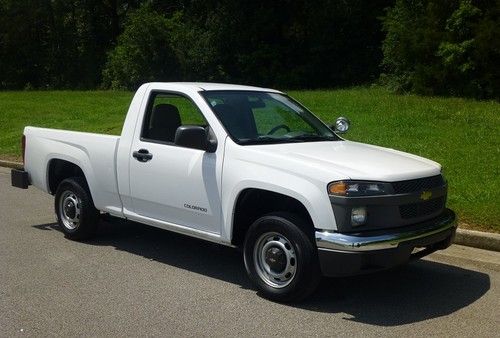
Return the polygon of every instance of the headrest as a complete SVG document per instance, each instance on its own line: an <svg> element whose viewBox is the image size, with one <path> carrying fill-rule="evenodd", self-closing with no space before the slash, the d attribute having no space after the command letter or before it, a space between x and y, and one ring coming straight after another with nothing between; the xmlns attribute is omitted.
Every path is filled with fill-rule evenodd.
<svg viewBox="0 0 500 338"><path fill-rule="evenodd" d="M253 138L257 137L257 132L254 119L252 113L250 109L237 109L233 106L229 104L218 104L214 106L213 105L213 109L227 129L231 132L233 136L241 139L244 138Z"/></svg>
<svg viewBox="0 0 500 338"><path fill-rule="evenodd" d="M181 123L180 115L178 109L174 105L168 104L159 104L154 107L152 114L151 123L151 128L158 128L162 127L164 128L170 125L174 125L177 128Z"/></svg>

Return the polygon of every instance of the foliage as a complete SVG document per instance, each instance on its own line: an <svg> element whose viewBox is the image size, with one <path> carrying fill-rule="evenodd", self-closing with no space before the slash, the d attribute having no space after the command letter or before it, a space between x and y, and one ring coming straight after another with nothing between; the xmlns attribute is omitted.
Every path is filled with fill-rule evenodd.
<svg viewBox="0 0 500 338"><path fill-rule="evenodd" d="M285 86L289 88L330 87L370 82L378 77L378 65L382 56L379 46L383 37L377 17L392 2L388 0L372 2L358 0L348 1L339 1L319 0L314 2L302 1L263 1L206 0L194 1L184 9L187 25L207 33L211 48L210 52L213 60L211 72L214 79L265 86Z"/></svg>
<svg viewBox="0 0 500 338"><path fill-rule="evenodd" d="M155 11L147 2L136 10L128 15L124 27L123 33L119 36L117 46L111 51L103 73L104 85L116 89L130 88L135 89L142 83L155 80L162 81L168 81L175 80L178 75L178 64L172 46L172 38L173 22Z"/></svg>
<svg viewBox="0 0 500 338"><path fill-rule="evenodd" d="M375 13L380 13L389 1L366 5L362 0L348 3L341 1L319 1L313 5L307 2L265 1L242 2L238 1L208 1L187 2L182 8L166 9L159 3L153 5L156 11L172 22L169 43L156 43L155 50L174 49L179 67L178 79L197 81L224 81L259 84L265 86L283 85L289 87L333 86L373 81L378 75L378 63L381 59L381 53L378 47L382 38ZM120 38L114 52L110 54L112 59L127 41ZM130 54L121 61L128 64L141 63ZM155 79L162 78L161 74L157 73ZM127 23L123 35L127 34Z"/></svg>
<svg viewBox="0 0 500 338"><path fill-rule="evenodd" d="M103 83L105 87L135 87L139 81L173 79L182 80L239 82L266 86L309 87L330 87L371 82L377 79L382 56L380 45L383 37L378 18L393 0L370 2L362 1L320 0L313 2L301 0L254 1L228 0L103 0L0 0L0 67L0 89L63 88L94 88Z"/></svg>
<svg viewBox="0 0 500 338"><path fill-rule="evenodd" d="M0 71L0 89L45 88L95 88L101 81L102 66L106 59L106 52L119 35L123 18L129 9L136 7L136 1L112 0L99 1L95 0L0 0Z"/></svg>
<svg viewBox="0 0 500 338"><path fill-rule="evenodd" d="M383 20L383 30L387 33L383 45L384 58L383 65L385 72L381 77L384 82L397 91L412 91L417 93L462 96L470 96L480 98L500 98L500 70L498 63L500 56L500 2L485 0L449 0L445 1L435 0L397 0L394 6L388 10Z"/></svg>
<svg viewBox="0 0 500 338"><path fill-rule="evenodd" d="M176 11L172 18L175 24L171 43L176 55L179 66L180 78L185 81L224 81L229 82L231 80L224 71L221 65L220 45L222 45L224 40L222 36L217 36L220 17L214 16L209 17L202 26L191 22L187 15L180 11Z"/></svg>
<svg viewBox="0 0 500 338"><path fill-rule="evenodd" d="M327 88L372 83L379 79L393 89L431 95L469 96L479 98L500 98L500 0L388 0L370 1L318 0L313 2L302 0L251 1L233 0L0 0L0 89L102 88L136 88L140 82L156 80L232 82L272 87L301 88Z"/></svg>

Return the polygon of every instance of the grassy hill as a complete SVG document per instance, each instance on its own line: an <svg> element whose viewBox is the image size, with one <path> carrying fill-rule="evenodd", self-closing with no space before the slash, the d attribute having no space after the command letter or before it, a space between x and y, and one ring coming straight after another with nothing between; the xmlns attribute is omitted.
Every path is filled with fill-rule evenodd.
<svg viewBox="0 0 500 338"><path fill-rule="evenodd" d="M346 138L414 153L434 160L442 164L449 183L449 206L459 213L462 227L489 231L500 232L500 103L490 101L486 102L455 98L432 98L409 95L394 95L381 88L355 88L342 90L308 91L292 91L288 93L304 104L325 122L333 122L337 116L346 116L352 121L352 128ZM25 125L37 126L104 133L119 134L128 106L133 94L128 92L100 91L44 91L40 92L0 92L0 159L20 159L19 138Z"/></svg>

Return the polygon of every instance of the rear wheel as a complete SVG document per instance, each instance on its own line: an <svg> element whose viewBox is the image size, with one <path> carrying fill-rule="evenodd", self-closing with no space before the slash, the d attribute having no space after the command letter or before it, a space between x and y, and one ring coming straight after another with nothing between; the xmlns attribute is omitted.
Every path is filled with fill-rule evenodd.
<svg viewBox="0 0 500 338"><path fill-rule="evenodd" d="M314 291L320 280L320 272L317 254L312 238L306 232L311 226L295 215L287 213L272 213L260 218L254 222L247 233L244 246L245 267L250 278L265 297L277 301L285 302L301 300Z"/></svg>
<svg viewBox="0 0 500 338"><path fill-rule="evenodd" d="M78 240L88 239L94 235L96 230L99 216L99 212L94 205L85 180L79 177L74 177L63 180L58 187L55 196L55 210L59 225L67 238Z"/></svg>

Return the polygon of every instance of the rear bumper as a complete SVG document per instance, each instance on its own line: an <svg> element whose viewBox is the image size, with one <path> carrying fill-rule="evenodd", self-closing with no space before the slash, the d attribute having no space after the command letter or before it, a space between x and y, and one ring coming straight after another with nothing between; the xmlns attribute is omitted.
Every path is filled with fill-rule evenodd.
<svg viewBox="0 0 500 338"><path fill-rule="evenodd" d="M30 184L29 180L29 176L27 172L23 170L17 169L12 169L11 172L11 185L15 187L23 189L27 189Z"/></svg>
<svg viewBox="0 0 500 338"><path fill-rule="evenodd" d="M442 214L431 220L418 224L402 228L382 231L370 231L354 234L345 234L322 231L316 231L316 241L322 273L327 276L339 276L352 275L390 268L404 263L414 257L419 258L438 250L447 248L452 243L456 230L457 223L455 213L449 209L445 209ZM413 254L414 248L425 248L421 251Z"/></svg>

